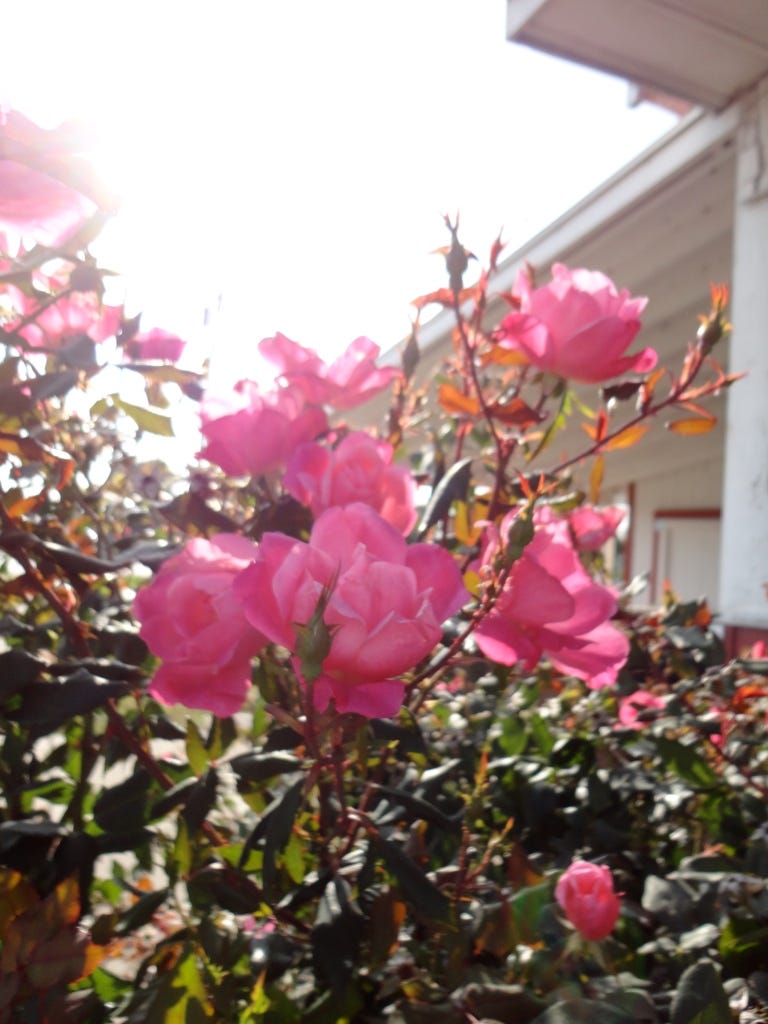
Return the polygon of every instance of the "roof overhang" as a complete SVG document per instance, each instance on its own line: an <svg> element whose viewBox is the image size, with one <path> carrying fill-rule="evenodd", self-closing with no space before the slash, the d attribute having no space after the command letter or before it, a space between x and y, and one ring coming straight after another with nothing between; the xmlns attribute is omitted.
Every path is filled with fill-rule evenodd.
<svg viewBox="0 0 768 1024"><path fill-rule="evenodd" d="M734 4L719 0L540 0L507 0L507 39L640 83L648 88L679 97L718 112L768 74L768 7L765 0L739 0Z"/></svg>

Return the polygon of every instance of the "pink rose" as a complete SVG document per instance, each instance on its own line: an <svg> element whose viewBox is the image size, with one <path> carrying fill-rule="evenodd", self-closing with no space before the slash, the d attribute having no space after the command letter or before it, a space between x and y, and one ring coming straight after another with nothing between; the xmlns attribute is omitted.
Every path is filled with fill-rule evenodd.
<svg viewBox="0 0 768 1024"><path fill-rule="evenodd" d="M620 701L618 717L621 724L626 727L639 730L646 727L648 722L638 718L643 710L654 709L660 710L665 708L665 700L645 690L639 689Z"/></svg>
<svg viewBox="0 0 768 1024"><path fill-rule="evenodd" d="M202 432L207 442L199 455L218 465L227 473L234 476L255 476L281 469L298 446L312 440L327 429L327 417L321 408L307 404L301 391L293 387L281 387L269 392L260 392L256 383L241 380L235 387L234 393L226 398L205 397L201 408Z"/></svg>
<svg viewBox="0 0 768 1024"><path fill-rule="evenodd" d="M250 682L251 659L267 642L245 619L240 602L233 593L232 585L237 575L259 554L256 546L238 535L218 534L209 540L198 538L190 540L182 551L165 562L151 583L138 592L134 606L135 614L141 625L139 633L155 656L164 660L148 690L162 704L180 703L188 707L208 710L221 717L229 716L238 710L244 702Z"/></svg>
<svg viewBox="0 0 768 1024"><path fill-rule="evenodd" d="M597 551L614 535L625 514L623 510L614 506L602 508L587 505L574 509L568 517L577 548L582 551Z"/></svg>
<svg viewBox="0 0 768 1024"><path fill-rule="evenodd" d="M511 569L500 597L474 633L477 644L486 656L501 664L512 665L519 661L531 670L544 654L559 671L585 680L590 688L596 689L613 683L629 652L628 639L608 621L616 610L616 599L611 591L592 580L582 565L573 546L567 521L555 518L549 508L543 508L535 513L535 535ZM500 543L491 530L483 556L484 564L491 564ZM505 536L515 516L513 511L502 521L501 536Z"/></svg>
<svg viewBox="0 0 768 1024"><path fill-rule="evenodd" d="M278 375L301 390L307 401L317 405L329 405L338 410L348 410L368 400L400 376L400 370L394 367L376 369L375 360L381 349L367 337L360 337L351 343L342 355L329 365L324 362L312 351L278 333L275 337L263 339L259 345L260 352L276 369Z"/></svg>
<svg viewBox="0 0 768 1024"><path fill-rule="evenodd" d="M595 383L610 379L628 372L646 373L656 365L657 353L649 347L632 356L623 355L640 329L640 315L647 302L646 298L632 298L627 290L618 291L612 281L600 272L568 268L560 263L552 267L553 279L549 284L533 289L527 273L518 272L515 289L521 301L520 310L507 315L497 330L496 339L499 346L520 351L539 369L572 380Z"/></svg>
<svg viewBox="0 0 768 1024"><path fill-rule="evenodd" d="M63 296L52 304L42 309L35 317L34 321L21 328L18 333L24 337L32 348L62 349L70 342L83 335L87 335L93 342L101 342L116 334L122 321L123 306L103 306L94 292L75 292L70 295ZM34 305L28 305L24 312L25 317L34 313Z"/></svg>
<svg viewBox="0 0 768 1024"><path fill-rule="evenodd" d="M161 328L154 328L146 332L139 332L134 335L125 343L124 348L127 357L133 361L161 360L173 363L177 362L181 356L187 343L176 335Z"/></svg>
<svg viewBox="0 0 768 1024"><path fill-rule="evenodd" d="M611 933L620 914L620 900L615 892L611 873L609 867L580 860L573 862L560 877L555 888L555 897L571 924L586 938L592 941L599 941Z"/></svg>
<svg viewBox="0 0 768 1024"><path fill-rule="evenodd" d="M284 478L285 487L291 495L310 508L316 516L328 508L360 501L376 509L382 517L407 536L418 518L414 507L415 483L407 467L392 465L394 450L388 443L376 440L363 432L353 432L346 435L333 450L316 442L301 446L290 459Z"/></svg>
<svg viewBox="0 0 768 1024"><path fill-rule="evenodd" d="M402 701L405 686L399 677L430 653L441 637L441 624L468 599L459 570L446 550L430 544L407 545L401 534L367 505L357 503L327 510L317 519L307 544L278 533L264 534L257 557L235 582L235 593L243 602L246 617L252 626L272 641L295 653L298 645L297 626L309 624L326 587L331 590L323 620L331 635L331 645L313 689L315 706L322 711L333 698L338 711L380 717L395 714ZM300 672L299 658L294 658L295 669Z"/></svg>
<svg viewBox="0 0 768 1024"><path fill-rule="evenodd" d="M105 209L113 206L113 200L106 195L87 166L73 154L80 141L72 128L65 125L53 130L44 130L16 111L0 108L0 228L16 239L22 236L31 236L35 242L51 246L63 244L100 207Z"/></svg>

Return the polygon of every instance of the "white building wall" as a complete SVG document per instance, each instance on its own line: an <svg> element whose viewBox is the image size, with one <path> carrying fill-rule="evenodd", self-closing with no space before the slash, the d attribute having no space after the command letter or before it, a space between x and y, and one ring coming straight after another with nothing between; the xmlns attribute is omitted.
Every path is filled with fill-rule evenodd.
<svg viewBox="0 0 768 1024"><path fill-rule="evenodd" d="M659 512L692 512L706 513L720 508L722 488L722 455L718 453L652 477L637 481L634 490L631 566L633 575L648 574L649 584L637 599L639 603L655 603L660 597L664 577L668 574L673 588L684 601L706 595L713 610L719 609L719 519L695 515L659 518Z"/></svg>

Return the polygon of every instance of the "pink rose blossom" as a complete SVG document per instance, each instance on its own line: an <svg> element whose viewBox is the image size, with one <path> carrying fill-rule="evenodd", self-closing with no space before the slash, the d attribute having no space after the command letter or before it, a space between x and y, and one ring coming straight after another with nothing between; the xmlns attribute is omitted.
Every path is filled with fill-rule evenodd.
<svg viewBox="0 0 768 1024"><path fill-rule="evenodd" d="M230 716L243 705L250 682L250 661L267 641L245 620L240 602L233 594L232 585L237 575L258 555L256 546L239 535L217 534L209 540L198 538L190 540L182 551L165 562L151 583L138 592L134 606L135 614L141 625L139 633L155 656L164 660L148 690L162 704L180 703L187 707L208 710L221 717Z"/></svg>
<svg viewBox="0 0 768 1024"><path fill-rule="evenodd" d="M666 705L663 699L645 690L639 689L620 701L618 717L621 724L626 727L639 730L646 727L649 723L639 717L643 711L650 709L663 710Z"/></svg>
<svg viewBox="0 0 768 1024"><path fill-rule="evenodd" d="M31 347L51 350L60 349L79 336L86 335L97 344L115 335L122 321L123 306L103 306L94 292L75 292L70 295L63 296L52 304L42 309L35 317L34 321L21 328L18 333L23 336ZM34 312L34 305L28 305L24 311L25 318Z"/></svg>
<svg viewBox="0 0 768 1024"><path fill-rule="evenodd" d="M401 534L367 505L359 503L328 509L317 519L307 544L275 532L262 537L257 558L235 582L235 593L243 602L246 617L252 626L272 641L295 653L297 649L297 626L309 623L325 590L331 589L323 619L331 634L331 644L313 688L314 704L321 711L334 699L337 710L381 718L396 713L402 701L405 686L399 677L430 653L441 637L441 623L457 611L468 597L458 568L446 550L430 544L407 545ZM299 658L294 657L294 667L300 672Z"/></svg>
<svg viewBox="0 0 768 1024"><path fill-rule="evenodd" d="M571 924L588 940L598 941L608 936L613 930L620 913L620 900L614 889L613 879L609 867L580 860L572 863L560 877L555 888L555 897Z"/></svg>
<svg viewBox="0 0 768 1024"><path fill-rule="evenodd" d="M0 229L16 239L29 235L35 242L51 246L63 244L99 207L106 208L113 206L113 200L107 197L87 167L73 152L80 140L70 126L65 125L53 130L42 129L15 110L0 109Z"/></svg>
<svg viewBox="0 0 768 1024"><path fill-rule="evenodd" d="M497 331L496 340L500 346L522 352L536 368L569 379L591 383L601 382L629 372L646 373L656 365L657 355L653 349L645 348L635 355L623 355L640 329L640 315L647 302L646 298L632 298L627 290L618 291L613 282L602 273L583 269L572 270L560 263L552 267L553 279L549 284L533 289L527 274L520 270L514 288L520 299L520 309L507 315Z"/></svg>
<svg viewBox="0 0 768 1024"><path fill-rule="evenodd" d="M140 332L132 336L124 346L125 353L130 360L135 361L158 360L174 363L178 361L186 346L186 342L176 335L161 328L154 328L146 332Z"/></svg>
<svg viewBox="0 0 768 1024"><path fill-rule="evenodd" d="M614 535L625 514L623 510L614 506L602 508L586 505L573 510L568 518L577 548L582 551L597 551Z"/></svg>
<svg viewBox="0 0 768 1024"><path fill-rule="evenodd" d="M613 683L629 652L628 639L608 621L616 609L616 599L611 590L594 582L583 567L573 546L567 521L555 518L550 509L543 508L535 513L535 535L511 569L501 594L491 611L481 622L474 634L477 644L486 656L502 664L511 665L521 660L527 669L532 669L544 654L560 672L585 680L590 688L596 689ZM490 531L482 561L490 565L500 545L494 531ZM515 517L514 511L502 521L501 536L505 536Z"/></svg>
<svg viewBox="0 0 768 1024"><path fill-rule="evenodd" d="M407 467L392 465L394 450L391 445L358 431L347 434L333 450L316 442L300 446L289 461L284 480L285 487L296 499L309 507L316 516L328 508L360 501L376 509L381 516L404 534L408 534L415 523L417 516L414 505L415 483Z"/></svg>
<svg viewBox="0 0 768 1024"><path fill-rule="evenodd" d="M260 392L257 385L249 381L240 381L227 398L205 397L201 409L202 431L207 443L199 455L218 465L227 473L234 476L254 476L272 472L283 467L291 455L300 445L313 440L327 429L327 419L323 410L316 406L308 405L301 391L293 387L281 387L269 392Z"/></svg>
<svg viewBox="0 0 768 1024"><path fill-rule="evenodd" d="M263 339L259 345L260 352L275 368L279 376L301 390L308 402L318 405L328 405L338 410L349 410L368 400L400 376L400 370L394 367L376 368L375 361L381 349L367 337L359 337L349 345L345 352L329 365L324 362L312 351L278 333L274 337Z"/></svg>

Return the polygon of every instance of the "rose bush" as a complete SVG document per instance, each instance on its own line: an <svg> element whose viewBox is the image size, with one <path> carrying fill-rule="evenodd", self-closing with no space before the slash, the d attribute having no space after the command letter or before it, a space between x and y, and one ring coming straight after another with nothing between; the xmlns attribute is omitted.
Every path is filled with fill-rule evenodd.
<svg viewBox="0 0 768 1024"><path fill-rule="evenodd" d="M553 280L548 284L534 289L527 272L518 272L515 289L520 309L506 315L495 334L500 347L518 350L538 369L576 381L598 383L630 372L642 374L652 370L658 359L653 349L645 348L635 355L623 355L641 328L640 315L647 302L646 298L632 298L625 289L618 290L612 281L600 272L570 268L556 263L552 269Z"/></svg>
<svg viewBox="0 0 768 1024"><path fill-rule="evenodd" d="M138 334L139 318L119 324L120 374L143 386L146 406L105 391L113 377L94 356L106 281L86 247L96 223L73 229L54 265L41 242L49 193L40 185L40 203L3 255L0 474L0 963L0 1022L225 1021L234 1024L382 1024L607 1018L616 1024L766 1016L764 957L768 775L765 761L768 663L758 643L727 666L706 605L665 600L665 609L642 615L604 581L608 561L594 555L619 522L617 512L599 508L604 453L636 442L652 417L677 409L701 417L700 401L734 382L711 358L726 329L722 288L679 370L599 389L589 416L572 382L650 364L622 354L641 310L600 275L559 270L546 295L520 294L521 315L559 380L499 343L488 321L500 241L475 286L463 286L469 255L449 220L448 286L415 301L452 310L454 343L440 367L420 368L416 325L397 367L376 368L376 345L360 338L332 364L279 335L262 346L276 360L277 380L262 389L249 382L202 403L205 462L183 473L164 464L147 438L174 433L169 410L204 393L204 375L169 363L180 354L179 339L162 331ZM77 334L46 321L45 308L86 298L94 318ZM38 170L42 154L17 134L1 155ZM581 417L589 438L555 457L557 431ZM645 692L664 700L663 712L620 727ZM376 394L376 411L333 417ZM612 935L604 950L573 940L572 928L595 941Z"/></svg>

